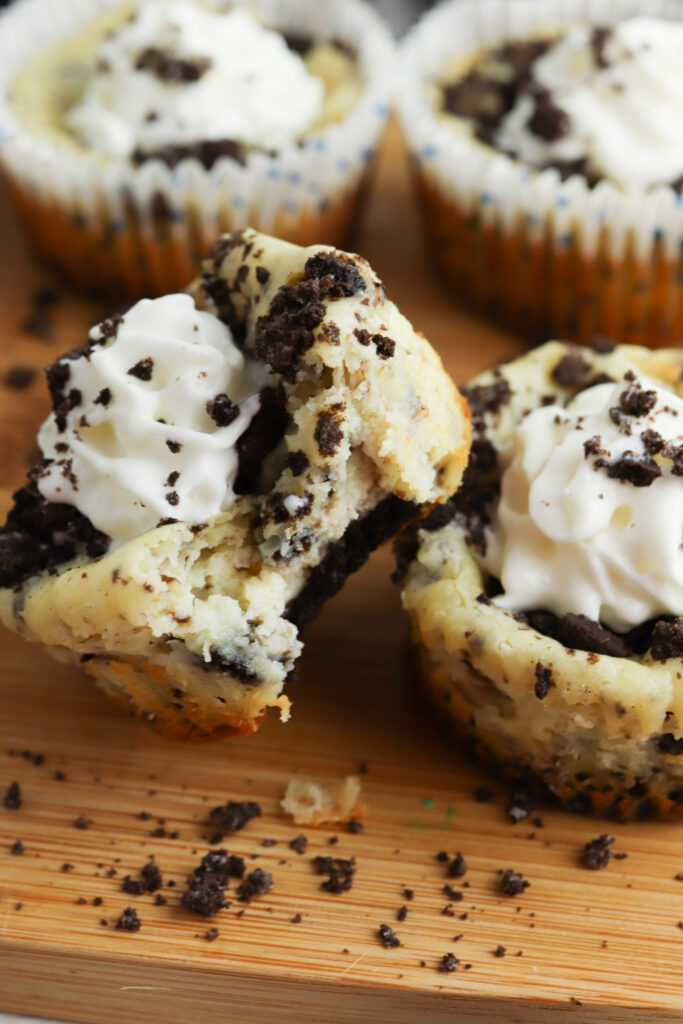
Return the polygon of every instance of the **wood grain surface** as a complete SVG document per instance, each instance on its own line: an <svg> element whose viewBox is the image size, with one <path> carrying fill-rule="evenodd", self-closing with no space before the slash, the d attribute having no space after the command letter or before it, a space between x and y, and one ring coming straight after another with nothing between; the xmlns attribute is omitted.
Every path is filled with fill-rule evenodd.
<svg viewBox="0 0 683 1024"><path fill-rule="evenodd" d="M508 786L467 761L415 692L409 671L407 625L390 579L391 555L383 550L326 607L308 634L299 680L290 686L294 717L285 727L272 718L254 738L205 746L170 745L121 713L84 678L7 633L0 638L0 796L13 779L20 783L25 801L18 812L0 808L0 1009L109 1024L200 1021L422 1024L426 1022L683 1021L683 881L683 826L672 821L610 826L542 807L541 820L510 824L504 811ZM520 350L520 342L463 313L428 270L399 141L392 135L386 144L358 248L371 261L402 308L433 342L457 380ZM17 365L36 367L83 340L86 328L106 310L60 289L54 342L34 338L19 327L31 311L31 293L50 276L30 262L4 197L1 201L0 382ZM182 881L207 849L207 809L228 799L258 799L264 812L226 845L274 874L274 890L245 908L237 902L208 922L180 908ZM308 852L298 856L287 844L300 831L279 812L279 799L292 774L340 780L363 762L369 766L362 785L367 809L364 834L308 829ZM0 383L0 502L4 510L32 458L36 428L48 407L41 378L22 392ZM357 857L357 876L352 891L334 896L323 891L310 863L315 854ZM121 877L137 871L153 853L164 876L166 906L122 893ZM606 830L616 836L615 849L629 855L594 873L579 865L583 843ZM468 873L453 883L464 895L445 916L447 871L436 853L463 851ZM518 899L501 895L499 869L522 870L531 887ZM138 933L116 931L114 922L127 905L136 906L143 925ZM382 922L396 928L401 948L383 949L376 932ZM448 951L460 957L459 971L441 974L436 965ZM494 790L493 801L478 803L473 794L483 784ZM86 831L73 826L80 814L92 820ZM212 924L221 934L210 944L204 934ZM168 838L150 836L162 819ZM20 857L9 852L18 838L26 849ZM401 924L395 918L404 903L409 913ZM20 752L45 755L41 765Z"/></svg>

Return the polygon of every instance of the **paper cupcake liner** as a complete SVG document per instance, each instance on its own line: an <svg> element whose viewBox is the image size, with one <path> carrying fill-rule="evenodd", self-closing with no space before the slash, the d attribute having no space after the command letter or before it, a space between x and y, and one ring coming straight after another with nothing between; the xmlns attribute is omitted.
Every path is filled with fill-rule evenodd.
<svg viewBox="0 0 683 1024"><path fill-rule="evenodd" d="M455 130L451 120L437 116L426 95L425 84L436 79L449 61L517 40L544 34L575 22L607 25L639 13L680 21L683 10L675 0L447 0L420 21L404 40L398 67L398 104L402 126L409 147L433 257L460 295L535 339L542 334L587 341L599 333L623 342L659 347L680 342L683 337L683 198L667 186L625 191L605 180L592 189L578 176L563 182L555 169L539 172Z"/></svg>
<svg viewBox="0 0 683 1024"><path fill-rule="evenodd" d="M115 0L24 0L0 17L0 161L26 228L39 254L60 268L78 284L92 289L152 295L184 287L196 271L201 255L219 233L249 226L305 245L316 242L341 243L351 227L389 109L393 70L393 39L382 21L365 0L240 0L268 24L307 35L350 43L356 52L364 86L360 99L344 120L307 137L302 146L294 143L272 156L256 152L248 155L245 166L224 158L207 171L197 159L187 159L173 169L155 159L135 168L126 161L105 164L89 152L59 147L26 132L11 107L11 81L33 55L80 31Z"/></svg>

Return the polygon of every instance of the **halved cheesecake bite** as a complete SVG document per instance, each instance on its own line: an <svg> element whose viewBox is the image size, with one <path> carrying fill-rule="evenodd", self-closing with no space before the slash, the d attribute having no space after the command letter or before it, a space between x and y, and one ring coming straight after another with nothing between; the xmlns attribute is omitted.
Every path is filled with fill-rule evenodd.
<svg viewBox="0 0 683 1024"><path fill-rule="evenodd" d="M477 754L501 764L509 773L535 778L574 809L633 818L683 805L683 350L650 350L599 342L591 349L553 342L475 379L464 391L472 408L475 437L465 481L450 502L407 531L399 543L400 568L405 577L403 602L411 618L426 688Z"/></svg>
<svg viewBox="0 0 683 1024"><path fill-rule="evenodd" d="M167 735L198 738L253 732L270 706L288 718L290 702L282 691L302 650L301 630L377 545L455 491L468 458L470 427L466 407L433 350L387 298L383 286L364 259L325 246L302 248L247 230L217 240L189 292L143 301L94 327L85 346L68 353L46 370L54 410L37 435L43 456L20 491L0 536L0 621L28 639L48 645L56 656L78 664L113 696Z"/></svg>

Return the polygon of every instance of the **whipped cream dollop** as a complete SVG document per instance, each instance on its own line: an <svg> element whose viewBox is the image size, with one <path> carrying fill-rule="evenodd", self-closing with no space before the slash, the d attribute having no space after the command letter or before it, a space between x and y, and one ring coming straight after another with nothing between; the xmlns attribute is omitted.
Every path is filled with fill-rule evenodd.
<svg viewBox="0 0 683 1024"><path fill-rule="evenodd" d="M322 109L325 89L321 79L309 73L301 57L289 49L282 35L261 25L246 9L237 7L225 12L210 11L192 0L145 0L132 19L101 42L94 56L94 71L80 99L65 115L66 124L84 145L112 158L128 158L138 154L153 154L169 146L186 146L203 141L230 141L269 150L279 148L299 138L312 127Z"/></svg>
<svg viewBox="0 0 683 1024"><path fill-rule="evenodd" d="M531 67L531 81L497 129L495 140L497 147L510 152L525 162L540 167L586 160L591 172L625 187L634 186L646 187L659 183L676 183L683 173L683 23L636 16L607 29L578 25L559 38Z"/></svg>
<svg viewBox="0 0 683 1024"><path fill-rule="evenodd" d="M88 346L78 358L62 358L48 373L56 409L39 430L38 441L46 461L36 486L48 501L74 505L96 527L112 539L112 549L172 518L195 525L230 507L234 499L233 487L238 469L237 442L260 407L259 393L268 373L261 364L246 361L235 344L228 327L212 314L197 310L189 295L177 294L136 303L121 319L113 318L92 329Z"/></svg>
<svg viewBox="0 0 683 1024"><path fill-rule="evenodd" d="M646 379L599 384L580 392L566 407L551 405L535 409L518 424L512 442L498 454L504 469L496 525L488 529L484 567L501 581L503 592L494 603L513 612L541 609L561 614L582 614L620 633L659 615L683 616L683 400Z"/></svg>

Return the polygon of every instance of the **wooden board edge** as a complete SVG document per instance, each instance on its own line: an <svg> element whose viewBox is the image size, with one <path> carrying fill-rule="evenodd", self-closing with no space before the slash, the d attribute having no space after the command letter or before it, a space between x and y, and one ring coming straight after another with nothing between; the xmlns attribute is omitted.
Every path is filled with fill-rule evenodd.
<svg viewBox="0 0 683 1024"><path fill-rule="evenodd" d="M157 1024L161 1017L165 1024L206 1024L206 1020L229 1020L235 1024L290 1024L294 1020L331 1024L371 1021L375 1024L446 1024L457 1019L458 1024L546 1024L548 1020L578 1024L637 1024L672 1024L683 1021L683 1010L609 1005L513 998L458 991L458 977L445 977L446 991L416 993L397 986L376 986L339 980L336 984L280 976L266 977L252 972L216 972L191 966L150 963L131 955L117 964L94 952L84 957L82 950L17 948L0 939L0 1010L8 1012L103 1024L120 1024L120 1020L132 1020L139 1024Z"/></svg>

